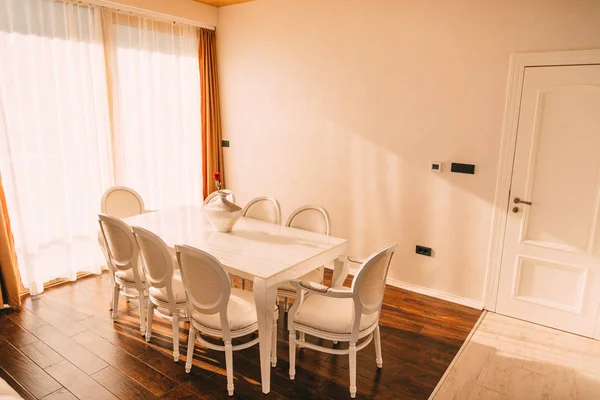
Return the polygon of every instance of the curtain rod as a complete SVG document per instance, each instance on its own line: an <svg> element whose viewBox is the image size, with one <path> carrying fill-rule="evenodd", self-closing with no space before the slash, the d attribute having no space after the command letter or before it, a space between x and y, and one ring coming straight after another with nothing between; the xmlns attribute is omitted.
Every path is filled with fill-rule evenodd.
<svg viewBox="0 0 600 400"><path fill-rule="evenodd" d="M79 3L87 3L93 5L101 6L120 11L133 13L148 17L171 21L183 24L206 29L215 30L215 26L201 23L197 21L181 18L158 12L151 11L136 7L122 4L106 0L83 0Z"/></svg>

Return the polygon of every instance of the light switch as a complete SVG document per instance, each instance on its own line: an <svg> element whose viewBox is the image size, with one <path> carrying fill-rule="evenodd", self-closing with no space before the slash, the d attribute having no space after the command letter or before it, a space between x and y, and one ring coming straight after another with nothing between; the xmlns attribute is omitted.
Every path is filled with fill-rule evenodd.
<svg viewBox="0 0 600 400"><path fill-rule="evenodd" d="M432 162L431 165L431 170L434 172L441 172L442 167L442 163L440 162Z"/></svg>

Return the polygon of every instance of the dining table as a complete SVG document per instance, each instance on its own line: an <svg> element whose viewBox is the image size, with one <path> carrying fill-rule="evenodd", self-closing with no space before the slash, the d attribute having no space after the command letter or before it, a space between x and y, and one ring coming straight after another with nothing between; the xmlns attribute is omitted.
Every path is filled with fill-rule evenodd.
<svg viewBox="0 0 600 400"><path fill-rule="evenodd" d="M271 360L271 341L278 287L311 271L325 265L333 265L332 286L341 286L348 274L348 265L344 261L348 248L348 242L344 239L244 217L237 222L232 231L226 233L215 231L206 217L201 205L190 205L165 209L121 219L130 226L138 226L148 230L160 237L174 253L174 245L187 245L197 248L210 254L220 261L228 273L253 281L253 291L256 305L258 325L262 392L266 394L270 392Z"/></svg>

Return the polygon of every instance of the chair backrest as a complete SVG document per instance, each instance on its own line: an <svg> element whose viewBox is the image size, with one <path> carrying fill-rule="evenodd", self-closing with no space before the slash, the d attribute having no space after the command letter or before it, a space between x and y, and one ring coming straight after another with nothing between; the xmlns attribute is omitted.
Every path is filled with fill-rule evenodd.
<svg viewBox="0 0 600 400"><path fill-rule="evenodd" d="M140 227L133 226L132 231L141 256L146 279L150 286L158 288L166 287L169 301L175 303L175 299L172 290L172 280L174 269L174 260L166 245L162 239L153 233Z"/></svg>
<svg viewBox="0 0 600 400"><path fill-rule="evenodd" d="M227 321L227 306L231 292L230 279L228 274L218 260L211 255L198 249L189 246L177 245L175 247L177 259L180 269L183 284L187 295L190 311L197 311L206 314L210 314L221 313L221 319Z"/></svg>
<svg viewBox="0 0 600 400"><path fill-rule="evenodd" d="M133 189L123 186L115 186L106 190L102 198L101 207L101 212L118 218L122 218L142 214L145 209L142 197Z"/></svg>
<svg viewBox="0 0 600 400"><path fill-rule="evenodd" d="M281 220L281 209L278 201L272 197L265 196L261 197L257 197L246 204L242 211L242 215L245 217L273 223L280 224Z"/></svg>
<svg viewBox="0 0 600 400"><path fill-rule="evenodd" d="M133 267L137 272L137 263L139 252L129 225L114 217L104 214L99 214L99 222L101 231L104 238L106 249L110 262L115 269L122 270L127 270Z"/></svg>
<svg viewBox="0 0 600 400"><path fill-rule="evenodd" d="M286 222L285 226L309 231L317 233L321 233L326 235L330 235L330 219L326 210L319 206L311 205L307 205L298 208L290 214Z"/></svg>
<svg viewBox="0 0 600 400"><path fill-rule="evenodd" d="M374 253L364 262L355 276L351 286L354 293L355 308L360 310L362 314L369 314L379 311L382 303L386 285L386 281L390 264L398 243L393 243Z"/></svg>
<svg viewBox="0 0 600 400"><path fill-rule="evenodd" d="M216 200L217 196L219 195L217 190L208 195L204 201L204 205L208 204ZM220 190L225 193L226 193L226 197L229 202L234 203L235 199L234 195L232 191L225 189Z"/></svg>

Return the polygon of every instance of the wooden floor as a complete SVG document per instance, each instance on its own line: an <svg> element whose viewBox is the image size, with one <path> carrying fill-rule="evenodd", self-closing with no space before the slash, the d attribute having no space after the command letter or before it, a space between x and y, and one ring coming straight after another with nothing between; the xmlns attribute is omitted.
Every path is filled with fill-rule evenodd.
<svg viewBox="0 0 600 400"><path fill-rule="evenodd" d="M576 400L600 400L600 341L590 339L527 322L488 312L450 371L434 397L435 400L459 399L472 400Z"/></svg>
<svg viewBox="0 0 600 400"><path fill-rule="evenodd" d="M103 274L48 289L40 299L25 298L22 309L14 311L0 311L0 375L25 398L52 399L155 399L204 399L227 398L223 354L197 346L192 371L189 375L184 372L188 324L181 323L180 345L181 359L177 364L172 359L169 323L155 318L152 341L148 344L140 334L137 303L120 300L118 320L113 323L108 309L109 289L107 275ZM391 399L424 399L428 398L479 317L479 311L388 286L382 311L381 326L384 365L382 371L376 368L373 344L358 353L358 398ZM257 346L234 353L235 398L246 399L260 398L331 399L349 398L348 357L323 354L306 348L298 351L295 381L289 380L287 335L285 319L282 314L279 321L278 364L272 370L271 393L265 397L260 390L259 352Z"/></svg>

